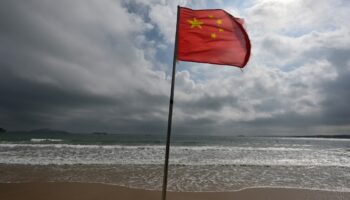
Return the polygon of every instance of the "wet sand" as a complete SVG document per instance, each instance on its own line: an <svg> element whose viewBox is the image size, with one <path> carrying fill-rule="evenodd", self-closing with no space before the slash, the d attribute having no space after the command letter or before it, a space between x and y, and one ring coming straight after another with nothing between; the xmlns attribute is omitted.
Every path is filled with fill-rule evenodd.
<svg viewBox="0 0 350 200"><path fill-rule="evenodd" d="M43 183L0 183L0 199L5 200L90 200L142 200L161 200L161 192L148 190L134 189L111 185L94 183ZM350 199L350 192L340 192L298 189L278 188L251 188L233 192L168 192L167 199L172 200L232 200L236 199L243 200L310 200L341 200Z"/></svg>

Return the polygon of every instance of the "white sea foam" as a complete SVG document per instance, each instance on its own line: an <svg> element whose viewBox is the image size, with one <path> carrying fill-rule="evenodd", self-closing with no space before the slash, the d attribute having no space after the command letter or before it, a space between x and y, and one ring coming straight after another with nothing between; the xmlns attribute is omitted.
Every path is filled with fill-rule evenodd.
<svg viewBox="0 0 350 200"><path fill-rule="evenodd" d="M261 186L315 188L342 191L349 190L350 173L350 153L348 143L344 141L335 141L326 140L311 142L301 140L289 142L289 139L283 142L274 140L245 140L229 145L207 145L195 146L175 145L171 146L170 162L173 166L169 167L169 190L176 191L222 191ZM60 143L38 142L15 144L2 141L0 145L0 170L2 174L0 181L17 180L31 180L36 172L39 176L45 171L52 177L52 181L70 181L111 183L131 187L153 189L161 189L161 178L165 147L161 145L76 145ZM25 169L30 168L31 172L26 179L22 174L16 175L7 164L18 164Z"/></svg>
<svg viewBox="0 0 350 200"><path fill-rule="evenodd" d="M217 146L173 146L171 149L170 163L180 165L246 165L269 166L334 166L349 167L350 159L350 152L343 149L314 149L307 147L295 148L287 147L239 147ZM0 146L0 163L11 164L29 164L36 165L59 164L156 164L162 164L164 157L164 146L156 145L125 146L123 145L82 145L60 144L2 144Z"/></svg>
<svg viewBox="0 0 350 200"><path fill-rule="evenodd" d="M43 138L45 139L41 138L33 138L29 140L32 142L38 143L43 142L61 142L64 140L60 139L55 139Z"/></svg>

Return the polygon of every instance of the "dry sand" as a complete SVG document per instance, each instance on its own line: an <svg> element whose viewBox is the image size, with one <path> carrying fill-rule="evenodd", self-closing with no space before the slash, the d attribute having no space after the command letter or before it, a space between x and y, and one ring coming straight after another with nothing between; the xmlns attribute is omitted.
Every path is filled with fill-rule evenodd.
<svg viewBox="0 0 350 200"><path fill-rule="evenodd" d="M103 184L85 183L0 183L0 199L3 200L113 200L161 200L161 192L157 191L151 191L136 189L131 189L123 187ZM268 188L252 188L234 192L168 192L167 199L172 200L240 200L305 200L350 200L350 192L338 192L311 190L295 189Z"/></svg>

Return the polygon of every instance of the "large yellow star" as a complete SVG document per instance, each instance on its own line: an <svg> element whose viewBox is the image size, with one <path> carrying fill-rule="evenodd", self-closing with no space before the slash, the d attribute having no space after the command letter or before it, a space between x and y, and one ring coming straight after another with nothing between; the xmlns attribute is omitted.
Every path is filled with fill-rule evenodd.
<svg viewBox="0 0 350 200"><path fill-rule="evenodd" d="M195 18L192 19L194 20L189 20L187 21L191 24L191 28L193 28L197 27L201 29L203 27L201 25L204 23L199 21Z"/></svg>

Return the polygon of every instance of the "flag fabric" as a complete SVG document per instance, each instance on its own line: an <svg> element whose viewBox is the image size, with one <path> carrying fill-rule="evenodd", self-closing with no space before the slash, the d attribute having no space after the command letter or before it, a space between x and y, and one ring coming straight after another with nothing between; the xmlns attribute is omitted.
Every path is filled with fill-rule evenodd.
<svg viewBox="0 0 350 200"><path fill-rule="evenodd" d="M196 10L183 7L179 7L178 31L177 46L178 44L177 60L195 62L234 66L242 68L246 65L249 59L251 46L248 36L243 26L243 19L236 18L225 11L220 9Z"/></svg>

